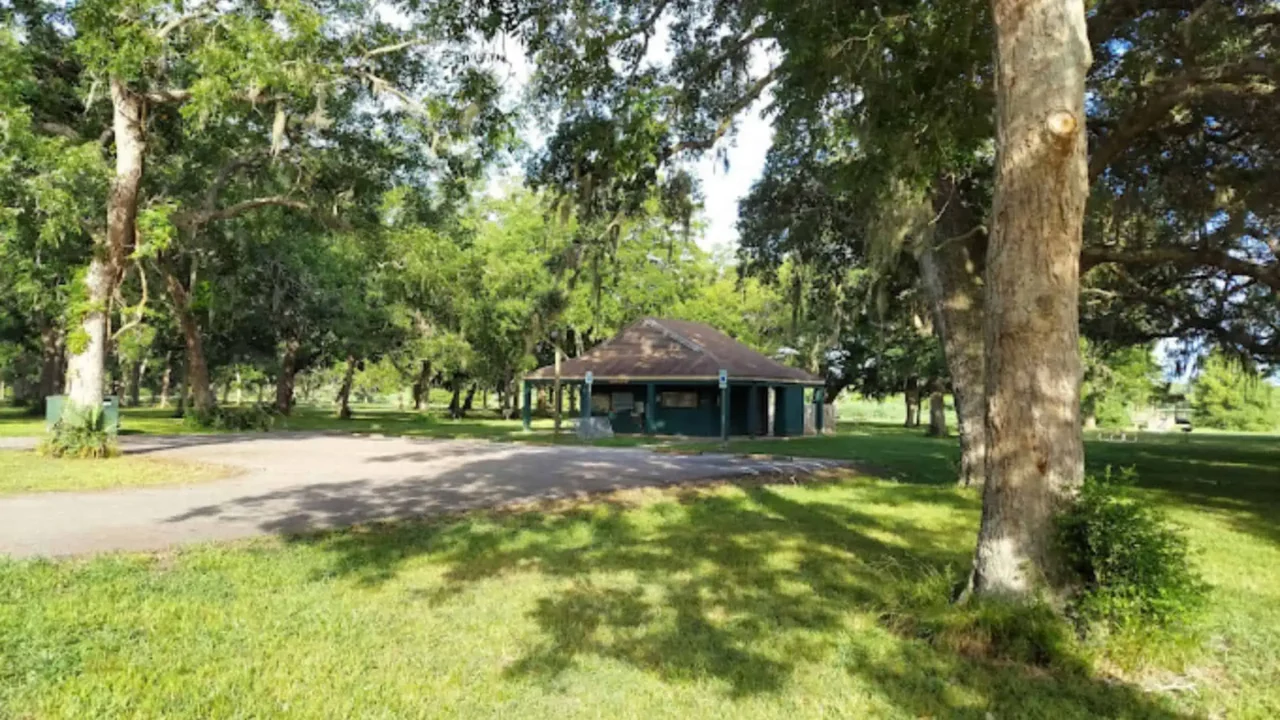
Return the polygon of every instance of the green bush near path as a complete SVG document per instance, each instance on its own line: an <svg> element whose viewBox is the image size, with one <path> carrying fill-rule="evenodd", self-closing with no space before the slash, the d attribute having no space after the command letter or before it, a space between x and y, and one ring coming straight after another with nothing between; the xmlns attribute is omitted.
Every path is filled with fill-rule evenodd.
<svg viewBox="0 0 1280 720"><path fill-rule="evenodd" d="M1212 588L1205 608L1185 634L1163 640L1123 635L1077 637L1052 616L981 604L957 608L946 599L969 565L981 505L976 493L949 486L955 443L875 426L846 428L836 437L733 444L730 449L837 455L879 469L888 479L853 477L814 484L730 485L704 491L648 490L582 505L386 524L310 536L202 546L176 552L63 561L0 561L0 714L22 717L209 716L620 717L1273 718L1280 707L1280 438L1259 436L1146 437L1131 443L1089 442L1090 466L1136 466L1139 484L1131 491L1185 527L1196 565Z"/></svg>

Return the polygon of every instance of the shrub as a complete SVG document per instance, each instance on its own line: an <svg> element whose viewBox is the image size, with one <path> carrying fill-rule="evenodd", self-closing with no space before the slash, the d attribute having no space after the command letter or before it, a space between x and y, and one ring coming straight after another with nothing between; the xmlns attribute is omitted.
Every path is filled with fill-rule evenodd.
<svg viewBox="0 0 1280 720"><path fill-rule="evenodd" d="M115 436L104 428L102 408L83 408L68 404L65 408L62 415L38 447L38 451L43 455L60 458L65 457L91 459L112 457L119 454Z"/></svg>
<svg viewBox="0 0 1280 720"><path fill-rule="evenodd" d="M1080 578L1080 589L1071 602L1075 615L1087 624L1102 623L1116 629L1143 627L1167 627L1187 620L1203 603L1209 589L1192 566L1187 541L1162 513L1134 497L1130 490L1135 475L1130 469L1114 475L1109 469L1102 477L1087 477L1077 503L1060 517L1060 540L1071 570Z"/></svg>
<svg viewBox="0 0 1280 720"><path fill-rule="evenodd" d="M183 423L185 427L192 429L230 431L271 431L274 427L278 413L274 407L262 403L243 407L217 407L202 412L190 408L183 416Z"/></svg>

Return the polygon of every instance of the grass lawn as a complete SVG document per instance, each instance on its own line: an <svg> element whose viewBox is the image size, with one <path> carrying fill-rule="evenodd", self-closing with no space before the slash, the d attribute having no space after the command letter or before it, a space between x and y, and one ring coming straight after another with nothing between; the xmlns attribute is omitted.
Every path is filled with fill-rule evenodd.
<svg viewBox="0 0 1280 720"><path fill-rule="evenodd" d="M99 490L116 488L193 483L226 477L231 470L220 466L127 456L101 460L59 459L46 458L29 451L0 451L0 496L30 492Z"/></svg>
<svg viewBox="0 0 1280 720"><path fill-rule="evenodd" d="M301 431L336 431L438 438L468 438L504 441L575 444L580 443L569 427L567 415L563 432L558 436L553 433L554 421L539 417L533 421L531 432L524 432L521 420L505 420L494 416L493 411L475 411L466 419L454 420L434 414L391 409L384 406L353 406L354 416L348 420L337 419L333 408L299 406L290 417L278 420L277 429ZM219 431L194 429L184 426L182 419L173 416L173 410L153 407L121 409L121 433L125 435L142 434L161 435L214 434ZM28 415L20 408L0 407L0 437L39 436L45 432L44 418ZM625 446L660 443L663 441L640 437L618 437L593 442L598 445Z"/></svg>
<svg viewBox="0 0 1280 720"><path fill-rule="evenodd" d="M117 555L74 561L0 561L0 717L172 717L678 717L1269 718L1280 716L1280 438L1216 435L1088 444L1091 466L1136 465L1146 494L1186 526L1214 595L1191 640L1140 647L1131 642L1042 638L1037 660L1003 649L991 621L946 603L946 594L968 566L980 511L977 494L948 486L955 445L893 428L849 428L836 438L735 444L735 449L851 457L881 468L890 479L852 478L810 485L730 485L707 491L652 490L570 508L474 514L292 538L209 545L159 555Z"/></svg>

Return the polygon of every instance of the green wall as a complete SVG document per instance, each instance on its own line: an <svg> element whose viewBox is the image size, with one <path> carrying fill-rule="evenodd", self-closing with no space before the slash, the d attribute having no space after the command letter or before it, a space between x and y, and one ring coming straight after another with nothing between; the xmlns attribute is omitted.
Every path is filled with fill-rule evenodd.
<svg viewBox="0 0 1280 720"><path fill-rule="evenodd" d="M774 432L775 436L802 436L804 432L804 386L786 386L776 388L775 397L775 423Z"/></svg>
<svg viewBox="0 0 1280 720"><path fill-rule="evenodd" d="M714 384L668 384L656 383L655 395L658 399L654 424L657 434L714 437L720 437L720 389ZM775 386L774 434L781 436L798 436L803 434L804 400L804 386ZM763 416L756 427L759 434L765 434L765 405L767 398L761 385L734 385L730 382L730 434L737 436L748 435L753 427L749 424L750 392L758 393L758 411ZM595 416L608 416L614 432L620 434L641 434L645 433L644 418L629 411L593 412ZM647 396L647 383L615 384L596 383L592 389L592 395L630 393L634 403L645 403ZM674 408L661 406L661 394L665 391L692 391L698 393L698 406L694 408Z"/></svg>

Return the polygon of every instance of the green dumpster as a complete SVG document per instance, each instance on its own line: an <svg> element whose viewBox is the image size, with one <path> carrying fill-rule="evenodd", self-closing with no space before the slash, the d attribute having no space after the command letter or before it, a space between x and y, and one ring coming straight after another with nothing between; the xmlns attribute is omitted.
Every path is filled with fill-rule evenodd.
<svg viewBox="0 0 1280 720"><path fill-rule="evenodd" d="M104 396L101 419L104 429L111 434L118 434L120 425L119 414L119 396ZM46 428L51 429L61 417L68 400L65 395L54 395L46 397Z"/></svg>

